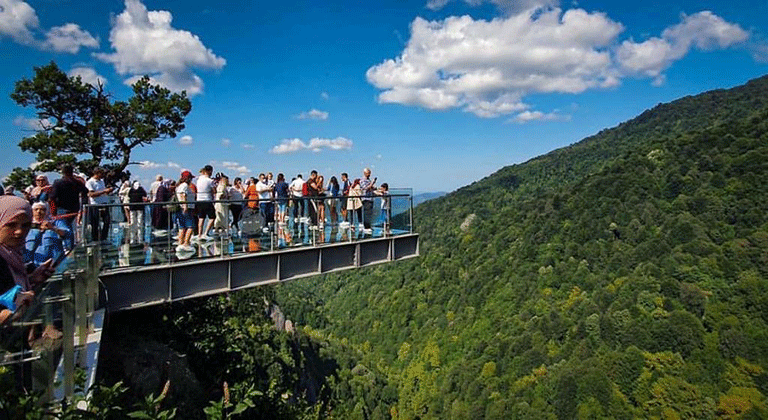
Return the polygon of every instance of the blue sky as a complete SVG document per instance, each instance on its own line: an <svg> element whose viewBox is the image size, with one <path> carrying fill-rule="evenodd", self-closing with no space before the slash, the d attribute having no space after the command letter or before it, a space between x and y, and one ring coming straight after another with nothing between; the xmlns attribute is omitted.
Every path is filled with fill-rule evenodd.
<svg viewBox="0 0 768 420"><path fill-rule="evenodd" d="M510 164L522 162L620 123L657 104L716 88L733 87L768 72L768 0L647 2L598 0L565 3L555 0L398 0L373 2L288 0L280 2L233 1L215 5L195 0L148 1L0 0L0 133L2 140L0 174L7 174L13 167L34 165L34 156L20 151L16 144L38 124L33 110L19 107L9 98L15 80L33 75L33 68L55 60L59 67L88 81L102 80L117 99L129 97L129 82L144 74L174 90L186 89L194 105L180 136L134 151L131 172L146 184L157 173L176 178L183 168L195 171L207 163L231 176L283 171L288 177L315 169L329 177L345 171L358 178L363 167L370 166L381 182L418 191L452 191Z"/></svg>

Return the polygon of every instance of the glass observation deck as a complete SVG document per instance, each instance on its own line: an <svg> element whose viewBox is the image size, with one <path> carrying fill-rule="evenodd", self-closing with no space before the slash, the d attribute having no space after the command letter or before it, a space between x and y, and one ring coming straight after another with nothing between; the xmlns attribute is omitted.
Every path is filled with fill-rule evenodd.
<svg viewBox="0 0 768 420"><path fill-rule="evenodd" d="M173 202L84 206L76 236L76 245L49 280L37 290L34 304L20 316L0 327L0 375L13 375L21 387L42 391L45 399L58 401L73 395L76 366L84 369L86 376L85 391L93 384L105 311L118 311L220 293L309 276L400 260L419 256L418 234L413 231L412 193L410 189L392 189L387 196L374 196L367 204L349 202L345 220L342 216L342 199L313 198L260 202L274 208L275 221L264 217L266 208L249 209L246 203L233 201L212 201L213 207L224 217L206 237L191 241L189 247L179 247L177 216L183 203ZM95 235L90 216L95 214L110 221ZM126 210L133 210L136 216L134 225L126 217ZM53 330L53 338L42 333L48 329ZM244 208L235 219L238 204ZM359 204L360 211L352 210Z"/></svg>
<svg viewBox="0 0 768 420"><path fill-rule="evenodd" d="M213 258L325 245L350 243L367 239L391 237L413 234L412 217L412 194L410 189L396 189L385 197L379 196L372 197L371 211L367 216L362 206L360 211L348 210L346 221L342 217L342 200L347 202L347 197L341 198L272 200L255 202L256 208L251 209L241 201L210 201L225 217L223 222L216 223L203 241L195 234L188 249L179 249L177 217L182 203L194 206L197 202L146 203L140 211L144 220L132 226L125 214L131 206L120 204L97 206L86 206L85 215L90 211L108 211L111 222L106 237L95 236L89 223L82 223L81 237L90 245L101 247L102 270L168 264ZM270 221L266 220L260 204L272 206L274 216ZM280 206L285 208L285 217L279 221ZM381 207L385 199L389 209ZM239 213L237 220L232 216ZM235 207L242 206L242 212Z"/></svg>

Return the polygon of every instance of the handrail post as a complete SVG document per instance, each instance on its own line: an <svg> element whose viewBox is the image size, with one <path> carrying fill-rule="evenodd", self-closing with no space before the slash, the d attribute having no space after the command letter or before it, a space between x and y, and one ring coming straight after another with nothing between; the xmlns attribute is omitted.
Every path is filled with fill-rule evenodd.
<svg viewBox="0 0 768 420"><path fill-rule="evenodd" d="M75 364L74 355L75 311L73 299L75 286L74 273L66 273L63 277L62 285L63 293L68 299L62 301L62 317L63 349L64 387L64 395L67 399L71 398L74 392L74 372Z"/></svg>
<svg viewBox="0 0 768 420"><path fill-rule="evenodd" d="M409 203L410 209L409 213L410 217L409 228L409 233L413 233L414 229L413 220L413 194L409 194Z"/></svg>

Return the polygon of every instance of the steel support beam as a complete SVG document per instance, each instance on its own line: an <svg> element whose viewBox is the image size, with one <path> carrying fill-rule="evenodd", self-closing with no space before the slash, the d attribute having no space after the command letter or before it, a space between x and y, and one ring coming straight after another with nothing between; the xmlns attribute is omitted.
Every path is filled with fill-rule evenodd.
<svg viewBox="0 0 768 420"><path fill-rule="evenodd" d="M390 262L419 256L419 246L418 233L398 236L368 239L347 243L336 243L310 247L192 260L167 264L107 270L99 274L106 291L106 308L112 312L155 305L167 302L209 295L327 273Z"/></svg>

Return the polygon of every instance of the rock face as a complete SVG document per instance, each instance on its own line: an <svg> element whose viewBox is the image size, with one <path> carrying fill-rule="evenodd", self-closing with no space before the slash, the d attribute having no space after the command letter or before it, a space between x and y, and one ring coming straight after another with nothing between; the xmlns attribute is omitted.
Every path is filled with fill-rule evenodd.
<svg viewBox="0 0 768 420"><path fill-rule="evenodd" d="M461 224L459 229L463 232L466 232L469 228L476 217L476 214L472 213L473 214L469 214Z"/></svg>
<svg viewBox="0 0 768 420"><path fill-rule="evenodd" d="M282 331L293 332L294 327L292 322L290 319L286 319L282 311L278 305L270 303L265 297L263 301L265 305L265 315L273 320L275 329Z"/></svg>
<svg viewBox="0 0 768 420"><path fill-rule="evenodd" d="M186 356L175 351L163 344L149 339L133 336L125 336L115 340L108 340L102 343L102 351L99 362L99 375L109 379L123 380L124 384L129 387L132 399L137 401L151 394L156 396L161 393L166 382L170 380L170 386L162 407L177 407L177 418L189 419L202 418L204 408L207 403L205 395L199 382L190 369Z"/></svg>

